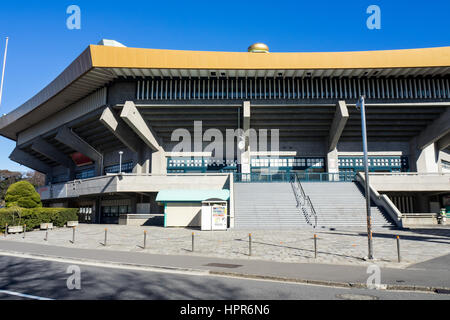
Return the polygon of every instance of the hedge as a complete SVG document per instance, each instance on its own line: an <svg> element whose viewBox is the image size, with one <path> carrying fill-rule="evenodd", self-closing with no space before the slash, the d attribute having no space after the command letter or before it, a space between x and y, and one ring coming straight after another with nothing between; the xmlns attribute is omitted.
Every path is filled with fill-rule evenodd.
<svg viewBox="0 0 450 320"><path fill-rule="evenodd" d="M41 223L53 223L54 226L59 227L63 227L67 221L78 221L78 209L74 208L44 208L44 207L28 209L24 208L14 207L12 208L4 208L0 209L0 230L4 232L6 224L10 225L26 225L27 230L38 228ZM19 212L20 214L20 223L19 220Z"/></svg>

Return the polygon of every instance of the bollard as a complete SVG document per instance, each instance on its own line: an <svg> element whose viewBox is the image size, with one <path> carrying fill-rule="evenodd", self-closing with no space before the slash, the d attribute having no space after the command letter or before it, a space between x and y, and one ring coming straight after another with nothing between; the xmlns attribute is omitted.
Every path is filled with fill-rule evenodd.
<svg viewBox="0 0 450 320"><path fill-rule="evenodd" d="M108 245L107 244L107 228L105 228L104 241L104 246Z"/></svg>
<svg viewBox="0 0 450 320"><path fill-rule="evenodd" d="M194 252L194 232L192 232L192 252Z"/></svg>
<svg viewBox="0 0 450 320"><path fill-rule="evenodd" d="M75 231L76 227L74 225L73 229L73 233L72 242L74 245L75 241Z"/></svg>
<svg viewBox="0 0 450 320"><path fill-rule="evenodd" d="M252 254L252 250L251 245L252 240L251 233L249 233L249 256L253 255Z"/></svg>
<svg viewBox="0 0 450 320"><path fill-rule="evenodd" d="M46 230L46 231L45 239L43 240L48 241L48 230Z"/></svg>
<svg viewBox="0 0 450 320"><path fill-rule="evenodd" d="M397 234L396 240L397 238L397 246L398 260L399 264L401 262L401 258L400 245L400 239L398 235Z"/></svg>
<svg viewBox="0 0 450 320"><path fill-rule="evenodd" d="M26 233L26 224L24 224L23 229L23 239L25 239Z"/></svg>
<svg viewBox="0 0 450 320"><path fill-rule="evenodd" d="M6 238L8 231L8 225L6 222L5 227L5 231L4 235Z"/></svg>
<svg viewBox="0 0 450 320"><path fill-rule="evenodd" d="M317 257L317 236L318 235L314 234L314 255L316 259Z"/></svg>
<svg viewBox="0 0 450 320"><path fill-rule="evenodd" d="M144 240L143 249L146 249L146 239L147 233L144 229Z"/></svg>

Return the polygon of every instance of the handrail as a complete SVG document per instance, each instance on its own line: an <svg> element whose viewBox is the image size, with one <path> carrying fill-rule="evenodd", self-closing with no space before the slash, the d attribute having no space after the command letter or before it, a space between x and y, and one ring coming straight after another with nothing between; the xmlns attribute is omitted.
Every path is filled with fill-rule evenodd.
<svg viewBox="0 0 450 320"><path fill-rule="evenodd" d="M297 203L297 207L304 216L307 223L311 225L315 229L317 225L317 214L311 201L310 197L305 194L304 190L299 178L298 178L297 174L294 174L290 182L294 192L296 199ZM314 219L314 224L311 220L312 216Z"/></svg>

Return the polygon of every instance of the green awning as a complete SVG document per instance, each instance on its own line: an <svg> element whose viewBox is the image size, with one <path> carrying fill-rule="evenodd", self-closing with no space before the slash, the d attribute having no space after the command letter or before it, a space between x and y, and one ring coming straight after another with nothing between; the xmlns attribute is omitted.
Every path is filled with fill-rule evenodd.
<svg viewBox="0 0 450 320"><path fill-rule="evenodd" d="M159 191L155 201L160 202L199 202L210 199L219 199L225 201L229 199L230 193L228 189L214 190L179 190L173 189L175 190L163 190Z"/></svg>

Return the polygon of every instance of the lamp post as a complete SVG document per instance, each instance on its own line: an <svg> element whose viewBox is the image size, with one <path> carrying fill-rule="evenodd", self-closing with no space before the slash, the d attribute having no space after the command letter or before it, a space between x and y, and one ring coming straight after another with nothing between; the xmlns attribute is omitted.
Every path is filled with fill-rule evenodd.
<svg viewBox="0 0 450 320"><path fill-rule="evenodd" d="M122 172L122 159L123 151L119 151L119 174L123 173Z"/></svg>
<svg viewBox="0 0 450 320"><path fill-rule="evenodd" d="M367 140L366 120L365 111L365 97L361 96L356 105L356 107L360 109L361 113L362 138L363 142L364 163L365 179L366 201L367 222L368 244L368 259L372 260L374 258L373 255L372 230L371 221L370 193L369 180L369 165L368 161Z"/></svg>

